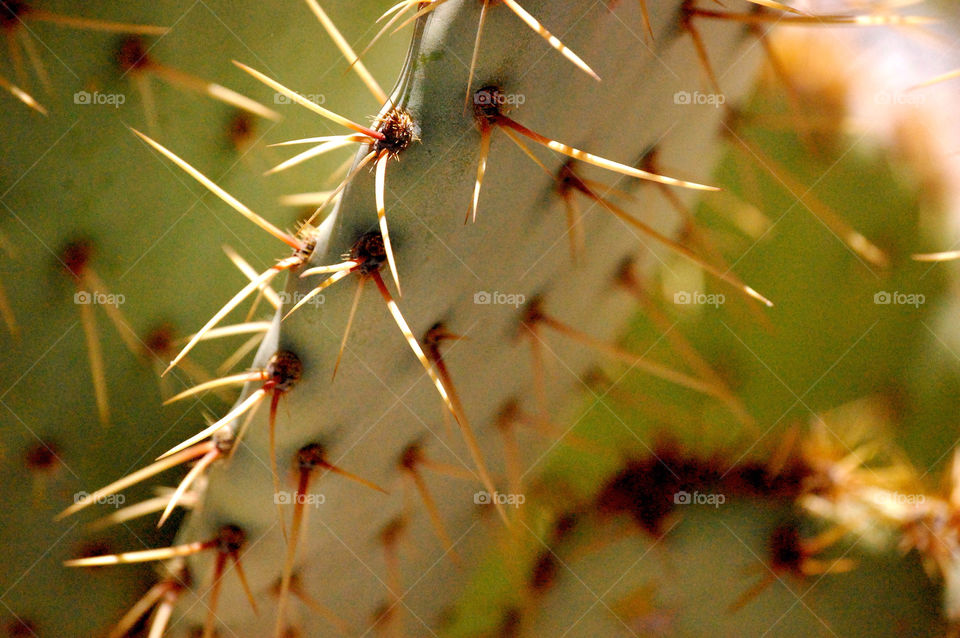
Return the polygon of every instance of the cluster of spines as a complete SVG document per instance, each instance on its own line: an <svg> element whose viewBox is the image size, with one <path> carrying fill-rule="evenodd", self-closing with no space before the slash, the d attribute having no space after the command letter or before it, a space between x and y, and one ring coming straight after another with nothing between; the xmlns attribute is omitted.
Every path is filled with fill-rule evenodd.
<svg viewBox="0 0 960 638"><path fill-rule="evenodd" d="M743 587L721 613L732 616L741 613L777 581L811 582L829 576L839 576L856 568L859 561L850 555L851 545L844 540L857 540L869 526L883 528L901 551L918 551L933 578L945 578L956 549L955 518L958 506L953 482L942 492L923 488L917 471L904 461L889 442L864 428L840 438L824 421L830 417L817 415L805 433L793 427L769 449L745 458L730 450L704 454L695 452L673 440L669 431L641 454L629 455L593 492L575 497L562 484L532 485L529 489L543 491L537 516L546 519L522 537L510 536L506 541L518 564L510 573L515 593L498 618L488 621L497 636L529 635L537 625L539 604L561 578L577 577L583 563L609 546L639 534L650 542L630 549L645 557L647 551L667 551L683 520L677 494L723 494L727 503L756 501L779 512L766 530L766 547L758 556L760 576ZM615 625L639 627L646 621L666 620L674 614L668 603L655 602L656 581L642 584L621 599L611 597L603 604ZM812 519L820 530L811 535L804 519ZM956 455L951 473L956 477L960 459ZM908 505L900 495L915 494Z"/></svg>

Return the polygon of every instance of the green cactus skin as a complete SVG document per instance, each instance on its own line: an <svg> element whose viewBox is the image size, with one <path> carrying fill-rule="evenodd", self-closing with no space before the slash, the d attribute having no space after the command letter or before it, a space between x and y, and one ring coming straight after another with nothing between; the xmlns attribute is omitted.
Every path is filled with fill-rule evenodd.
<svg viewBox="0 0 960 638"><path fill-rule="evenodd" d="M56 258L68 243L85 237L94 243L92 267L112 293L126 296L120 309L142 342L157 328L170 325L177 340L197 329L245 279L220 251L229 243L258 268L277 250L274 241L211 199L137 140L128 127L146 128L140 96L114 65L114 52L122 36L34 23L31 28L55 93L48 96L32 74L30 88L50 111L46 119L7 95L0 96L0 232L4 237L0 274L21 332L17 339L0 329L0 445L3 482L10 487L0 525L2 544L0 635L21 618L41 636L102 636L157 578L151 565L114 570L65 570L61 562L96 546L114 551L169 544L179 522L180 513L158 533L154 516L94 533L85 524L115 511L109 504L59 525L50 520L81 491L89 492L137 469L203 425L204 413L222 414L230 404L212 395L200 405L161 407L160 400L194 382L178 371L160 393L156 372L171 356L138 358L128 352L102 310L94 310L107 368L112 418L108 429L99 425L73 282ZM280 3L267 12L262 5L215 2L189 7L179 2L131 3L122 6L36 1L51 12L110 20L175 27L151 48L151 55L168 65L223 84L278 110L272 94L229 64L232 58L262 61L267 69L296 69L304 75L286 77L310 94L324 91L354 118L361 119L378 107L355 77L344 74L347 65L301 2ZM260 177L278 157L271 148L240 154L227 136L234 110L209 98L154 82L160 138L238 197L282 226L292 226L302 210L277 204L282 195L318 189L317 174L330 174L347 156L316 160L314 173ZM383 7L371 2L330 8L339 26L363 42ZM383 78L397 75L407 44L402 37L383 40L365 60ZM276 140L315 133L317 120L286 107ZM240 343L212 342L191 359L212 372ZM121 107L74 104L74 92L93 89L127 96ZM125 492L127 505L153 496L156 485L176 485L173 472ZM25 462L43 441L54 445L59 459L44 472ZM254 120L254 143L275 124ZM13 74L4 56L3 74Z"/></svg>
<svg viewBox="0 0 960 638"><path fill-rule="evenodd" d="M586 220L589 258L572 270L563 231L562 201L552 194L553 180L498 133L494 141L477 223L464 226L476 171L478 136L469 114L462 115L466 76L461 60L470 59L480 6L449 1L430 15L410 57L413 63L394 98L420 126L420 139L387 168L387 213L405 295L398 301L418 338L437 321L468 338L447 353L453 378L494 473L502 471L493 423L505 403L516 397L527 410L534 410L525 342L516 337L523 308L476 305L473 294L485 291L544 298L552 311L568 322L606 339L618 329L607 317L625 317L631 302L595 282L611 281L620 260L645 249L609 214L591 212ZM373 290L365 293L337 380L329 380L355 284L348 279L326 291L322 308L305 307L278 325L261 348L255 366L280 348L296 352L305 362L302 382L283 398L277 446L281 477L293 476L290 462L299 448L310 441L325 443L337 465L393 490L389 498L329 475L319 484L327 507L311 514L303 537L301 578L313 594L356 627L366 627L389 595L382 585L383 559L375 537L401 511L403 490L397 466L402 449L419 440L430 458L471 467L468 454L457 438L443 434L443 405ZM664 162L691 174L704 149L693 140L709 139L721 112L694 107L697 120L661 139L673 123L674 92L698 87L701 70L690 46L665 14L658 13L657 57L647 54L621 22L640 19L632 6L615 15L577 2L565 8L528 3L530 12L547 15L570 47L586 55L604 41L595 69L603 76L641 79L654 72L663 79L656 91L639 94L636 83L613 81L600 84L571 70L507 10L491 11L486 27L489 36L476 72L475 88L496 82L507 95L522 95L527 101L511 115L526 125L607 157L636 163L657 141ZM279 578L275 556L284 549L276 524L269 470L254 460L267 458L267 420L257 417L231 463L211 471L202 515L188 518L179 539L206 538L228 519L242 526L257 544L243 557L253 590L265 600ZM404 577L424 576L404 598L407 631L421 631L416 616L430 625L445 597L437 595L458 573L435 538L421 507L410 511L409 530L400 544ZM362 172L350 185L336 211L323 222L312 265L333 264L375 222L372 176ZM483 486L427 476L459 555L470 556L486 543L474 527L478 511L473 496ZM564 397L580 384L573 375L587 367L596 354L570 343L550 345L566 367L551 376L549 397ZM254 618L236 581L224 583L223 604L238 614L235 620L221 616L228 626L266 632L272 617ZM719 28L710 35L711 51L722 60L742 49L743 35L739 28ZM671 232L663 202L643 206L642 219ZM199 581L209 580L210 556L190 562ZM315 283L291 278L290 298L307 294ZM612 117L597 104L624 104L629 113ZM687 70L684 78L663 78L659 66ZM204 608L186 603L192 622L203 622ZM611 49L607 43L612 29L622 44ZM548 441L532 439L523 445L544 449ZM570 80L558 85L550 79L563 72ZM526 240L504 245L503 234ZM563 160L546 158L553 171ZM494 41L511 42L509 47L489 46Z"/></svg>
<svg viewBox="0 0 960 638"><path fill-rule="evenodd" d="M448 636L631 635L695 636L715 631L723 635L944 635L950 589L923 573L919 554L898 548L904 531L872 510L869 498L845 520L805 506L811 494L824 494L824 470L803 453L819 428L840 459L864 444L907 449L924 480L900 489L900 497L932 503L941 494L936 481L954 443L937 439L939 408L930 408L931 379L945 377L943 368L932 365L924 375L903 372L914 367L912 350L943 352L923 345L922 326L940 314L946 291L944 275L908 259L934 238L924 233L921 181L893 177L904 167L833 133L833 150L816 159L804 154L800 136L743 123L734 130L786 166L816 174L833 167L814 192L891 255L890 271L870 271L809 212L793 208L796 201L761 167L739 163L740 146L730 143L713 182L745 201L764 202L763 211L788 213L759 251L738 264L744 276L765 291L776 291L777 306L768 312L776 333L757 328L755 316L730 303L689 310L666 295L661 308L694 345L734 385L766 432L763 437L721 426L713 401L692 402L671 386L613 369L605 375L614 381L595 386L572 433L621 451L604 457L572 448L556 449L527 493L531 533L491 550L449 618ZM851 532L816 558L856 560L854 571L821 577L784 573L735 614L727 608L770 571L769 537L780 524L797 524L804 539L833 528L838 521L851 526ZM643 311L632 322L628 344L681 368L687 361L664 342L662 329ZM637 509L604 506L605 494L628 462L643 468L632 488ZM927 302L916 308L874 304L875 292L894 289L924 294ZM697 221L719 233L730 226L731 207L700 206ZM672 499L680 483L685 491L725 497L721 505L676 505ZM744 110L744 122L783 106L762 90ZM685 284L683 272L666 272L645 283L650 292ZM536 565L546 554L555 568L548 586L532 587ZM819 281L813 272L848 272L844 283ZM868 485L880 486L883 464L870 460L877 473L863 471ZM931 429L931 437L921 443L902 423ZM727 247L735 251L752 240L732 232ZM854 194L843 188L853 177L869 187ZM801 405L785 387L809 389ZM830 112L822 100L809 115ZM638 524L640 519L658 522L656 530ZM642 604L624 609L631 594ZM558 538L560 520L570 529ZM789 246L810 247L792 255ZM891 206L901 214L881 214Z"/></svg>

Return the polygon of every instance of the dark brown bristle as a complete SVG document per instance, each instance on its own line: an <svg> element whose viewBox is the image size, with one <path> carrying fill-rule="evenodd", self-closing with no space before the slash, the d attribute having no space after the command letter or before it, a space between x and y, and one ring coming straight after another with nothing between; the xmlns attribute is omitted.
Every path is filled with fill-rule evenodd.
<svg viewBox="0 0 960 638"><path fill-rule="evenodd" d="M245 148L253 139L256 131L256 117L251 113L241 110L237 110L229 120L227 128L227 136L233 146L239 149Z"/></svg>
<svg viewBox="0 0 960 638"><path fill-rule="evenodd" d="M795 524L783 524L774 529L769 540L769 546L771 566L774 571L785 571L800 573L801 564L804 559L804 553L801 535Z"/></svg>
<svg viewBox="0 0 960 638"><path fill-rule="evenodd" d="M735 139L734 132L741 130L742 126L748 118L744 114L737 106L727 105L724 111L722 125L718 130L719 135L728 140Z"/></svg>
<svg viewBox="0 0 960 638"><path fill-rule="evenodd" d="M267 371L273 384L273 390L280 392L288 392L301 378L303 369L301 360L293 352L283 350L277 352L272 356L267 365Z"/></svg>
<svg viewBox="0 0 960 638"><path fill-rule="evenodd" d="M676 507L675 496L680 492L719 490L728 500L739 496L769 499L792 500L809 488L810 468L799 459L791 458L775 472L763 463L745 460L732 467L720 457L697 458L681 452L679 444L659 443L650 457L642 460L631 460L605 484L595 502L600 514L629 514L640 528L654 535L660 535L663 521Z"/></svg>
<svg viewBox="0 0 960 638"><path fill-rule="evenodd" d="M28 469L41 472L47 471L51 470L59 465L59 459L56 445L49 442L39 442L28 450L25 455L25 461Z"/></svg>
<svg viewBox="0 0 960 638"><path fill-rule="evenodd" d="M315 443L311 443L301 448L296 455L296 464L302 470L308 470L325 465L325 449L322 445Z"/></svg>
<svg viewBox="0 0 960 638"><path fill-rule="evenodd" d="M408 112L400 108L394 108L386 114L377 122L375 129L385 137L381 140L377 140L372 149L378 153L384 150L394 156L406 149L410 144L418 139L417 127Z"/></svg>
<svg viewBox="0 0 960 638"><path fill-rule="evenodd" d="M496 421L498 428L505 429L512 427L518 417L519 410L520 410L518 401L515 399L509 399L504 404L498 413Z"/></svg>
<svg viewBox="0 0 960 638"><path fill-rule="evenodd" d="M64 266L74 277L79 278L83 277L84 271L88 265L93 253L92 243L86 240L80 240L67 244L61 252L60 260Z"/></svg>
<svg viewBox="0 0 960 638"><path fill-rule="evenodd" d="M538 556L533 568L530 578L530 586L535 592L542 593L551 587L554 583L557 577L558 565L554 556L550 550L543 550Z"/></svg>
<svg viewBox="0 0 960 638"><path fill-rule="evenodd" d="M658 171L658 165L659 149L655 146L649 149L643 156L639 165L641 169L654 173Z"/></svg>
<svg viewBox="0 0 960 638"><path fill-rule="evenodd" d="M366 275L370 274L379 270L386 261L387 258L382 236L379 232L369 232L361 236L353 246L350 253L350 258L360 263L357 269L361 274Z"/></svg>
<svg viewBox="0 0 960 638"><path fill-rule="evenodd" d="M7 30L11 30L18 27L25 15L29 11L29 7L26 3L13 0L0 0L0 28Z"/></svg>
<svg viewBox="0 0 960 638"><path fill-rule="evenodd" d="M385 546L392 546L396 544L402 534L406 530L407 524L405 519L401 517L396 517L388 522L379 533L380 542Z"/></svg>
<svg viewBox="0 0 960 638"><path fill-rule="evenodd" d="M630 463L610 480L602 490L597 500L597 506L601 513L614 514L625 513L630 515L641 529L655 536L660 536L663 520L675 509L674 496L680 489L680 483L676 474L654 458L644 461Z"/></svg>
<svg viewBox="0 0 960 638"><path fill-rule="evenodd" d="M622 285L631 289L635 289L640 287L640 283L637 277L634 268L636 260L632 257L627 257L618 264L616 271L615 280Z"/></svg>
<svg viewBox="0 0 960 638"><path fill-rule="evenodd" d="M769 498L793 499L800 495L808 486L808 480L813 471L805 464L798 460L791 460L785 467L776 473L772 473L768 467L762 463L747 461L742 463L727 473L723 480L724 489L737 494Z"/></svg>
<svg viewBox="0 0 960 638"><path fill-rule="evenodd" d="M32 621L23 618L17 618L6 625L5 635L9 638L35 638L41 635L37 627Z"/></svg>
<svg viewBox="0 0 960 638"><path fill-rule="evenodd" d="M573 190L583 194L592 199L596 199L597 195L583 179L575 172L573 160L569 160L559 170L557 176L558 184L557 188L561 195L566 195L569 191Z"/></svg>
<svg viewBox="0 0 960 638"><path fill-rule="evenodd" d="M235 525L226 525L220 528L217 539L217 546L220 553L231 555L237 555L242 548L246 539L244 531L239 527Z"/></svg>
<svg viewBox="0 0 960 638"><path fill-rule="evenodd" d="M505 611L499 627L498 638L517 638L521 635L522 617L521 611L516 608L510 608Z"/></svg>
<svg viewBox="0 0 960 638"><path fill-rule="evenodd" d="M476 91L473 96L474 108L474 114L476 118L490 124L495 124L497 120L501 115L501 106L503 103L503 94L500 88L496 86L490 85L481 88Z"/></svg>
<svg viewBox="0 0 960 638"><path fill-rule="evenodd" d="M395 613L395 605L388 602L383 602L376 607L372 615L372 621L374 625L376 625L389 622Z"/></svg>
<svg viewBox="0 0 960 638"><path fill-rule="evenodd" d="M295 573L290 575L289 585L291 591L297 591L301 586L301 580L299 574ZM274 596L279 596L281 592L283 582L282 577L278 577L270 588L270 594Z"/></svg>
<svg viewBox="0 0 960 638"><path fill-rule="evenodd" d="M576 174L573 169L572 160L564 163L558 170L556 179L557 181L557 188L561 195L568 193L571 189L582 190L582 180Z"/></svg>
<svg viewBox="0 0 960 638"><path fill-rule="evenodd" d="M150 63L146 48L142 39L136 36L131 36L124 39L121 43L116 54L116 60L121 70L125 72L146 68Z"/></svg>
<svg viewBox="0 0 960 638"><path fill-rule="evenodd" d="M415 471L417 466L423 458L422 450L418 444L411 444L405 448L401 454L399 462L400 467L411 471Z"/></svg>
<svg viewBox="0 0 960 638"><path fill-rule="evenodd" d="M685 0L682 5L680 11L680 25L681 29L685 30L689 29L693 18L696 13L696 2L693 0Z"/></svg>
<svg viewBox="0 0 960 638"><path fill-rule="evenodd" d="M683 491L692 492L719 484L722 471L717 463L683 456L678 446L671 444L659 444L651 456L643 460L631 461L607 482L597 498L597 507L602 514L629 514L641 529L655 536L661 535L663 522L676 506L676 495Z"/></svg>
<svg viewBox="0 0 960 638"><path fill-rule="evenodd" d="M79 558L90 558L98 556L110 555L115 553L113 546L105 540L98 539L83 543L74 554ZM97 567L87 567L86 569L95 571Z"/></svg>
<svg viewBox="0 0 960 638"><path fill-rule="evenodd" d="M577 512L569 512L559 517L555 522L553 528L553 538L554 542L561 542L570 536L573 532L580 521L581 515Z"/></svg>
<svg viewBox="0 0 960 638"><path fill-rule="evenodd" d="M610 385L610 381L604 373L603 371L596 367L590 367L582 376L583 382L595 391L602 391L607 389Z"/></svg>
<svg viewBox="0 0 960 638"><path fill-rule="evenodd" d="M437 350L439 346L449 335L442 323L435 323L425 334L423 340L423 345L425 349L433 351Z"/></svg>
<svg viewBox="0 0 960 638"><path fill-rule="evenodd" d="M546 315L543 309L543 302L541 297L536 296L527 303L522 312L521 319L521 325L528 327L534 327L544 319Z"/></svg>
<svg viewBox="0 0 960 638"><path fill-rule="evenodd" d="M153 329L145 336L144 341L145 346L150 352L161 356L170 352L175 338L175 332L171 324L161 324Z"/></svg>

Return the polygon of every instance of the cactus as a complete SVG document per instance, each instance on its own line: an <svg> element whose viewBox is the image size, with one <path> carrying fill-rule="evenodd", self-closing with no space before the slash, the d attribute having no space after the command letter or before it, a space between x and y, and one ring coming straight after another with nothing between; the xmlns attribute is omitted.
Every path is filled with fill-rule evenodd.
<svg viewBox="0 0 960 638"><path fill-rule="evenodd" d="M941 628L935 593L915 561L898 558L889 538L916 549L946 580L945 621L953 621L950 560L915 524L940 510L874 507L876 498L911 492L947 509L902 461L889 465L910 480L836 479L854 448L879 446L882 417L841 444L819 429L842 404L894 386L913 399L929 377L893 363L931 346L923 327L945 286L908 257L930 247L917 218L914 186L898 184L882 161L832 149L812 157L806 138L752 124L780 102L762 95L741 106L763 57L752 36L767 18L805 23L812 19L774 2L724 9L694 3L452 2L398 4L387 32L409 19L403 34L379 38L352 75L339 77L356 55L341 39L328 47L329 16L313 1L263 13L261 5L211 5L185 14L162 2L102 20L174 28L154 41L89 33L49 45L67 64L52 70L47 100L18 80L6 118L25 141L7 146L12 177L2 187L7 244L40 246L6 258L0 307L11 332L4 358L8 483L29 475L37 492L13 491L15 547L4 573L8 633L90 635L143 631L155 635L419 635L633 635L646 632L698 635L728 605L725 627L797 635L896 631L878 609L931 633ZM752 577L703 566L714 551L738 564L769 553L770 574L799 581L858 566L797 619L795 598L751 596ZM708 207L733 200L742 216L789 208L781 186L812 184L829 173L829 202L801 196L812 217L791 217L769 238ZM254 355L244 372L212 370L235 349L205 332L248 297L267 310L231 313ZM83 534L73 513L143 500L157 516ZM654 299L657 285L726 303L682 321L689 343ZM380 6L325 7L351 41L369 41ZM885 535L877 554L858 552L860 534L841 505L858 505ZM889 289L924 296L923 307L894 313L868 299ZM733 501L715 510L688 508L678 523L676 495L691 491ZM198 33L230 33L231 49L191 60ZM259 143L310 137L317 146L295 158ZM50 176L83 150L94 155L55 191ZM275 214L276 197L295 193L310 205L305 216ZM154 475L181 466L176 492L152 493ZM623 563L641 562L648 552L668 558L621 579ZM881 27L922 21L878 12L870 20ZM339 148L361 149L335 182ZM856 591L869 585L880 603L852 606ZM910 457L926 468L951 442ZM830 274L801 289L794 269ZM710 183L727 190L687 210ZM388 98L373 77L400 77ZM896 416L922 423L942 407ZM815 427L790 430L784 425L813 416ZM853 191L850 183L866 175L875 188ZM835 564L820 555L848 542ZM875 573L896 577L897 587L880 587ZM822 23L856 23L847 15L817 18ZM854 362L845 356L862 342L867 353ZM160 410L159 395L187 408ZM788 77L790 103L804 97ZM225 239L241 252L216 255ZM615 392L638 406L605 402ZM328 67L319 96L315 69ZM857 194L840 207L834 192Z"/></svg>

